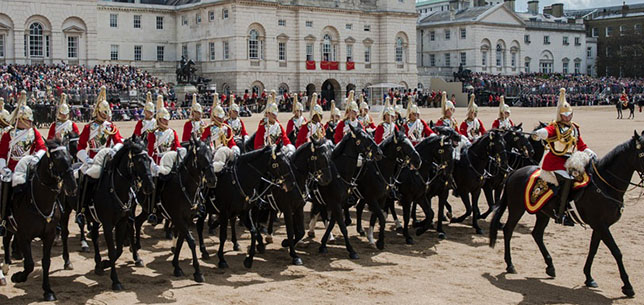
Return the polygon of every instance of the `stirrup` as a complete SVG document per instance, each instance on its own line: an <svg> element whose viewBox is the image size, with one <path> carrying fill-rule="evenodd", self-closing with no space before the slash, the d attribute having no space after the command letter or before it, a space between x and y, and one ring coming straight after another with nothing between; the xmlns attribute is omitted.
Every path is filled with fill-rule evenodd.
<svg viewBox="0 0 644 305"><path fill-rule="evenodd" d="M85 223L85 218L83 213L78 213L76 216L76 222L79 226L83 226Z"/></svg>

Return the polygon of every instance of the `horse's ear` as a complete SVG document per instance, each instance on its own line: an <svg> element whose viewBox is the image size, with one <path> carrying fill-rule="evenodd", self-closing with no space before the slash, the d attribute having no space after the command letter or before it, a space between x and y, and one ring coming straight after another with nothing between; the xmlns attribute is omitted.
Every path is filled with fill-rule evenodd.
<svg viewBox="0 0 644 305"><path fill-rule="evenodd" d="M640 135L639 136L636 130L634 130L634 139L638 140L637 139L641 136ZM644 131L642 133L644 136Z"/></svg>
<svg viewBox="0 0 644 305"><path fill-rule="evenodd" d="M434 128L434 124L433 120L430 120L429 126L431 130L432 129Z"/></svg>
<svg viewBox="0 0 644 305"><path fill-rule="evenodd" d="M521 123L517 125L517 128L522 129L522 123L523 125L522 121Z"/></svg>

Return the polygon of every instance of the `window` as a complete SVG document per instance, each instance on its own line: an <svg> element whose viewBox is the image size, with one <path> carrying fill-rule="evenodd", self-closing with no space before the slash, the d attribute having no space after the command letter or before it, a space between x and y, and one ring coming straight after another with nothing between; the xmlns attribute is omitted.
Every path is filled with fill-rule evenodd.
<svg viewBox="0 0 644 305"><path fill-rule="evenodd" d="M4 35L0 35L0 58L4 57Z"/></svg>
<svg viewBox="0 0 644 305"><path fill-rule="evenodd" d="M213 42L209 42L209 57L210 61L214 61L215 59L215 43Z"/></svg>
<svg viewBox="0 0 644 305"><path fill-rule="evenodd" d="M196 44L195 53L195 57L196 61L200 61L202 60L201 51L201 44L199 43Z"/></svg>
<svg viewBox="0 0 644 305"><path fill-rule="evenodd" d="M577 46L581 45L581 41L580 43L581 38L579 37L575 37L575 45Z"/></svg>
<svg viewBox="0 0 644 305"><path fill-rule="evenodd" d="M622 25L619 26L620 36L623 36L625 33L625 27Z"/></svg>
<svg viewBox="0 0 644 305"><path fill-rule="evenodd" d="M597 28L592 28L592 32L591 36L594 37L598 37L599 35L599 29Z"/></svg>
<svg viewBox="0 0 644 305"><path fill-rule="evenodd" d="M530 61L525 61L524 67L525 69L525 73L530 73Z"/></svg>
<svg viewBox="0 0 644 305"><path fill-rule="evenodd" d="M142 57L142 46L138 45L136 46L134 46L134 60L137 61L141 61Z"/></svg>
<svg viewBox="0 0 644 305"><path fill-rule="evenodd" d="M592 47L587 47L587 57L592 57Z"/></svg>
<svg viewBox="0 0 644 305"><path fill-rule="evenodd" d="M549 45L550 43L550 37L548 35L544 35L543 39L543 43L546 45Z"/></svg>
<svg viewBox="0 0 644 305"><path fill-rule="evenodd" d="M322 61L330 61L333 59L332 56L332 50L331 39L329 35L325 34L323 39L322 48Z"/></svg>
<svg viewBox="0 0 644 305"><path fill-rule="evenodd" d="M157 61L164 61L164 46L157 46L156 51L157 56L156 54Z"/></svg>
<svg viewBox="0 0 644 305"><path fill-rule="evenodd" d="M141 28L141 15L134 15L133 18L133 27L136 28Z"/></svg>
<svg viewBox="0 0 644 305"><path fill-rule="evenodd" d="M466 54L467 56L466 52L461 52L460 55L460 64L464 66L465 66L467 61L466 58Z"/></svg>
<svg viewBox="0 0 644 305"><path fill-rule="evenodd" d="M353 51L353 45L347 45L346 48L346 61L349 62L353 62L353 55L352 57Z"/></svg>
<svg viewBox="0 0 644 305"><path fill-rule="evenodd" d="M182 47L181 56L187 59L188 57L188 46L187 44L183 44Z"/></svg>
<svg viewBox="0 0 644 305"><path fill-rule="evenodd" d="M212 11L208 11L208 17L209 21L214 21L215 19L215 12L211 10Z"/></svg>
<svg viewBox="0 0 644 305"><path fill-rule="evenodd" d="M160 16L157 16L156 19L156 29L160 30L164 28L164 17Z"/></svg>
<svg viewBox="0 0 644 305"><path fill-rule="evenodd" d="M78 58L78 36L69 36L67 40L68 44L68 58ZM2 52L2 48L0 45L0 53ZM0 40L2 37L4 36L0 36ZM0 55L2 58L1 54Z"/></svg>
<svg viewBox="0 0 644 305"><path fill-rule="evenodd" d="M524 43L530 44L528 43L532 42L530 40L530 35L524 35Z"/></svg>
<svg viewBox="0 0 644 305"><path fill-rule="evenodd" d="M110 54L110 56L111 60L115 61L119 59L119 46L117 45L111 45Z"/></svg>
<svg viewBox="0 0 644 305"><path fill-rule="evenodd" d="M188 21L186 16L181 16L182 25L188 25Z"/></svg>
<svg viewBox="0 0 644 305"><path fill-rule="evenodd" d="M435 31L430 31L430 41L435 41Z"/></svg>
<svg viewBox="0 0 644 305"><path fill-rule="evenodd" d="M431 54L429 55L430 67L435 67L436 65L435 54Z"/></svg>
<svg viewBox="0 0 644 305"><path fill-rule="evenodd" d="M604 56L609 57L610 55L610 49L611 48L607 47L605 49L605 53L606 55Z"/></svg>
<svg viewBox="0 0 644 305"><path fill-rule="evenodd" d="M197 24L201 23L202 19L201 20L201 16L198 12L195 16L195 21Z"/></svg>
<svg viewBox="0 0 644 305"><path fill-rule="evenodd" d="M364 30L366 32L370 32L371 27L369 26L371 25L364 25L363 31Z"/></svg>
<svg viewBox="0 0 644 305"><path fill-rule="evenodd" d="M503 66L503 49L501 45L499 44L497 44L496 49L496 66L499 67Z"/></svg>
<svg viewBox="0 0 644 305"><path fill-rule="evenodd" d="M279 42L278 45L278 60L281 61L286 61L286 42Z"/></svg>
<svg viewBox="0 0 644 305"><path fill-rule="evenodd" d="M365 63L370 63L371 61L371 46L366 46L365 49Z"/></svg>
<svg viewBox="0 0 644 305"><path fill-rule="evenodd" d="M511 64L512 68L516 68L516 55L518 55L514 52L512 52L511 55Z"/></svg>
<svg viewBox="0 0 644 305"><path fill-rule="evenodd" d="M447 67L451 67L451 60L450 55L449 53L445 53L444 55L445 61L445 66Z"/></svg>
<svg viewBox="0 0 644 305"><path fill-rule="evenodd" d="M249 59L259 59L259 35L257 31L258 30L252 29L249 34L248 45L248 55Z"/></svg>
<svg viewBox="0 0 644 305"><path fill-rule="evenodd" d="M634 27L634 32L637 34L642 34L642 24L635 24Z"/></svg>
<svg viewBox="0 0 644 305"><path fill-rule="evenodd" d="M224 19L228 19L228 9L224 9L222 12L222 18Z"/></svg>
<svg viewBox="0 0 644 305"><path fill-rule="evenodd" d="M553 66L552 62L540 62L539 64L540 68L540 72L543 73L552 73L552 66Z"/></svg>
<svg viewBox="0 0 644 305"><path fill-rule="evenodd" d="M567 62L563 62L563 74L568 74L569 70L569 63Z"/></svg>
<svg viewBox="0 0 644 305"><path fill-rule="evenodd" d="M582 63L578 62L575 62L574 65L574 73L576 74L580 74L580 64Z"/></svg>
<svg viewBox="0 0 644 305"><path fill-rule="evenodd" d="M110 14L110 27L114 28L118 27L118 14Z"/></svg>
<svg viewBox="0 0 644 305"><path fill-rule="evenodd" d="M43 57L44 53L43 52L43 26L39 23L32 23L29 28L29 55L32 57Z"/></svg>
<svg viewBox="0 0 644 305"><path fill-rule="evenodd" d="M282 19L279 19L278 22L278 26L286 26L286 20Z"/></svg>
<svg viewBox="0 0 644 305"><path fill-rule="evenodd" d="M307 43L306 46L306 60L308 61L312 61L314 60L314 56L313 51L314 47L312 43Z"/></svg>
<svg viewBox="0 0 644 305"><path fill-rule="evenodd" d="M398 63L402 63L403 61L403 41L401 37L398 37L396 40L395 51L395 61Z"/></svg>
<svg viewBox="0 0 644 305"><path fill-rule="evenodd" d="M610 37L612 33L612 29L613 31L612 27L608 26L609 27L606 27L605 31L605 35L606 37Z"/></svg>
<svg viewBox="0 0 644 305"><path fill-rule="evenodd" d="M46 53L45 55L46 57L50 57L50 45L51 47L50 41L50 37L48 34L46 37L45 35L46 42L45 47L46 47L45 51L46 49Z"/></svg>
<svg viewBox="0 0 644 305"><path fill-rule="evenodd" d="M313 22L311 21L306 21L305 24L305 26L310 28L311 27L313 26Z"/></svg>
<svg viewBox="0 0 644 305"><path fill-rule="evenodd" d="M224 41L223 44L223 57L225 60L229 59L229 43L228 41Z"/></svg>
<svg viewBox="0 0 644 305"><path fill-rule="evenodd" d="M483 51L481 52L482 58L482 65L484 69L487 65L487 51Z"/></svg>
<svg viewBox="0 0 644 305"><path fill-rule="evenodd" d="M569 43L568 36L563 36L563 45L568 45Z"/></svg>
<svg viewBox="0 0 644 305"><path fill-rule="evenodd" d="M352 30L352 24L345 24L345 29L348 30Z"/></svg>
<svg viewBox="0 0 644 305"><path fill-rule="evenodd" d="M447 28L444 32L445 38L445 40L450 40L451 36L451 31L448 29Z"/></svg>
<svg viewBox="0 0 644 305"><path fill-rule="evenodd" d="M466 39L467 33L466 29L465 28L461 28L460 31L460 38L462 39Z"/></svg>

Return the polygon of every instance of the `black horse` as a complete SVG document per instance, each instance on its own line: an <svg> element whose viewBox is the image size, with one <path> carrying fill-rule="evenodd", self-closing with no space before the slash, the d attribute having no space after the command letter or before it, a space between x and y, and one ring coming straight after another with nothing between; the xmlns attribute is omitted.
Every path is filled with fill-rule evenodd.
<svg viewBox="0 0 644 305"><path fill-rule="evenodd" d="M641 135L634 131L634 136L624 143L619 145L597 162L593 160L586 170L591 178L589 185L573 197L579 217L575 216L576 220L587 224L593 229L588 256L584 267L585 285L589 287L598 287L591 275L591 266L601 240L607 246L616 260L621 278L623 282L622 292L629 297L634 296L634 291L624 267L621 253L611 233L609 228L620 219L624 206L624 194L631 183L630 179L635 171L644 178L644 131ZM537 169L536 165L519 169L509 176L498 208L495 212L490 229L490 246L493 247L496 242L500 219L507 206L509 213L508 220L503 229L504 233L505 259L507 273L516 273L511 257L511 249L510 242L514 229L526 210L524 202L524 189L530 175ZM559 199L555 195L536 215L536 222L532 235L536 242L547 265L546 272L549 276L555 277L555 269L550 255L543 241L543 235Z"/></svg>
<svg viewBox="0 0 644 305"><path fill-rule="evenodd" d="M59 222L62 214L57 198L61 191L71 196L77 192L77 185L71 168L72 159L66 147L57 141L47 141L48 152L43 156L34 169L29 169L27 183L14 188L8 205L15 222L11 221L16 227L10 226L5 238L5 251L9 250L8 243L11 238L12 233L15 233L17 243L24 257L24 270L16 273L11 278L14 283L25 282L34 268L34 263L31 251L31 242L37 236L43 241L43 256L42 260L44 301L56 301L55 293L51 290L49 279L49 271L51 260L51 250L56 234L56 226Z"/></svg>
<svg viewBox="0 0 644 305"><path fill-rule="evenodd" d="M218 183L216 188L209 189L206 198L206 212L219 215L220 232L219 237L220 241L218 255L219 260L218 264L219 268L227 268L228 265L224 257L224 247L227 236L227 229L229 222L233 227L235 217L242 217L245 225L251 232L251 246L249 250L249 254L244 261L245 267L250 268L255 254L255 243L260 243L259 248L263 253L263 242L253 221L251 205L257 204L258 200L270 191L271 187L279 187L289 191L293 186L293 178L288 159L281 151L281 145L271 145L239 156L233 163L218 174ZM201 252L206 254L203 240L203 219L199 219L197 229Z"/></svg>
<svg viewBox="0 0 644 305"><path fill-rule="evenodd" d="M480 212L478 206L478 200L482 187L489 175L486 170L490 162L495 163L500 169L507 169L507 155L505 147L505 142L500 132L496 131L490 131L478 139L469 147L464 148L461 152L460 160L455 161L454 174L454 179L456 186L454 190L454 195L460 197L467 211L461 216L457 218L453 218L450 222L457 223L463 222L473 211L472 221L472 225L477 234L484 234L478 223Z"/></svg>
<svg viewBox="0 0 644 305"><path fill-rule="evenodd" d="M194 277L195 282L203 282L204 278L201 272L197 257L195 241L190 231L194 219L200 209L201 202L200 198L203 188L214 188L217 184L217 179L212 163L212 152L209 146L193 137L187 145L187 154L182 158L177 152L177 158L169 175L159 178L156 191L161 202L160 209L165 217L169 217L172 222L176 236L176 244L174 248L174 256L172 262L175 276L184 276L183 272L179 265L179 256L184 240L186 240L192 253L192 263L195 270Z"/></svg>
<svg viewBox="0 0 644 305"><path fill-rule="evenodd" d="M91 223L91 237L94 247L95 271L96 275L102 275L104 268L111 267L112 290L123 290L116 271L116 262L122 253L123 245L127 236L133 244L132 224L128 221L132 214L132 209L136 207L134 203L135 195L133 186L141 182L144 193L149 194L153 191L154 187L150 171L150 159L143 145L135 138L125 140L123 147L110 159L106 160L94 192L89 196L93 202L94 207L90 206L85 213L87 218ZM98 243L99 225L103 225L103 231L108 251L109 260L102 262Z"/></svg>
<svg viewBox="0 0 644 305"><path fill-rule="evenodd" d="M319 212L323 216L323 220L328 221L326 224L326 230L321 242L319 253L328 253L327 245L331 232L336 222L339 226L344 238L345 244L348 252L351 259L357 259L358 255L350 244L343 211L346 206L349 192L355 192L357 176L355 177L359 155L363 154L367 160L372 159L377 161L381 159L383 154L381 150L372 138L363 129L350 126L350 130L344 136L334 149L331 156L332 164L331 168L334 179L326 186L318 185L312 186L313 197L309 232L314 229L316 220ZM330 211L330 217L326 217Z"/></svg>

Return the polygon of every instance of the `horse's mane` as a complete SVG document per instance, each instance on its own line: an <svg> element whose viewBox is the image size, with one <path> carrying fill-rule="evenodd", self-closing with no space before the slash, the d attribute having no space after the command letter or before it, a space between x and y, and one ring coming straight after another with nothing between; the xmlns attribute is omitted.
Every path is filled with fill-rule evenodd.
<svg viewBox="0 0 644 305"><path fill-rule="evenodd" d="M614 148L597 162L597 167L604 167L613 162L618 158L624 158L624 154L628 149L633 148L634 143L634 139L630 139L619 145Z"/></svg>
<svg viewBox="0 0 644 305"><path fill-rule="evenodd" d="M120 164L122 158L133 149L138 148L143 151L143 146L140 144L130 140L126 140L123 144L123 147L119 150L116 153L113 157L111 162L113 167L119 166L117 165Z"/></svg>
<svg viewBox="0 0 644 305"><path fill-rule="evenodd" d="M266 153L266 150L271 150L270 146L266 146L261 149L254 150L240 155L237 160L248 162L251 160L259 157Z"/></svg>
<svg viewBox="0 0 644 305"><path fill-rule="evenodd" d="M351 136L348 132L342 139L339 143L338 142L332 152L332 158L336 158L337 156L343 152L347 145L348 140Z"/></svg>
<svg viewBox="0 0 644 305"><path fill-rule="evenodd" d="M291 157L291 160L296 160L299 156L301 154L307 149L310 149L310 145L314 145L314 143L312 142L308 142L299 146L296 150Z"/></svg>

